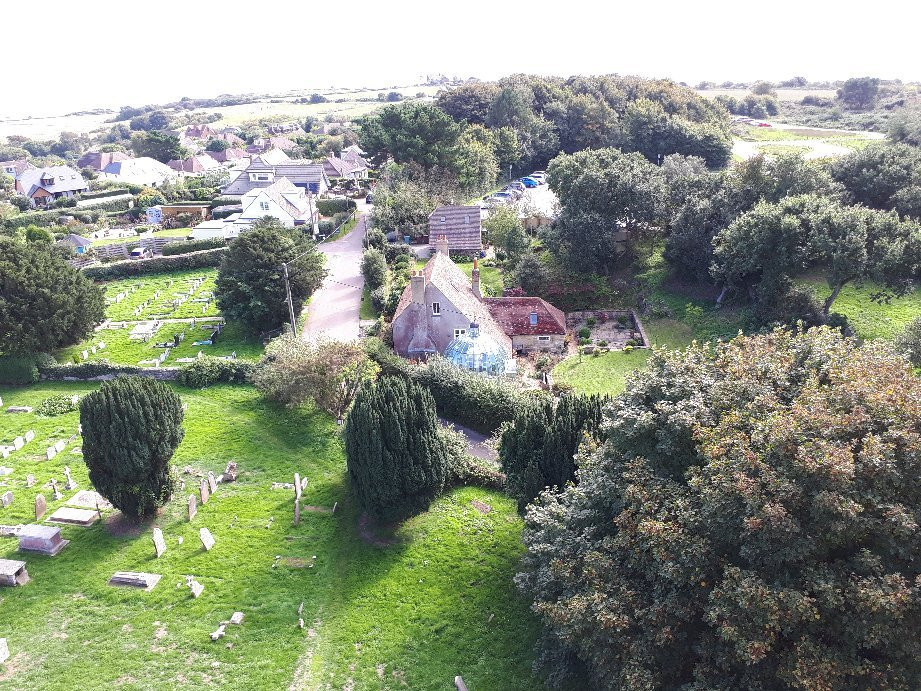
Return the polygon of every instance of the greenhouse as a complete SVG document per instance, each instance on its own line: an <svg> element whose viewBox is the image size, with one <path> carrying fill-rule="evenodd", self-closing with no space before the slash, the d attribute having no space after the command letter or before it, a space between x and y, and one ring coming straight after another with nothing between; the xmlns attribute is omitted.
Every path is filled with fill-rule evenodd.
<svg viewBox="0 0 921 691"><path fill-rule="evenodd" d="M456 366L470 371L481 372L492 375L500 375L506 371L508 356L502 345L489 335L481 333L478 324L472 323L466 333L461 334L449 343L444 354L446 358Z"/></svg>

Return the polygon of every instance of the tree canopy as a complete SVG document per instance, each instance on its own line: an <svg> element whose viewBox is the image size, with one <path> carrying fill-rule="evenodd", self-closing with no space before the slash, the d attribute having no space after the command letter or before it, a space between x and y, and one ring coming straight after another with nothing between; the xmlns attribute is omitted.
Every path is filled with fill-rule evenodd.
<svg viewBox="0 0 921 691"><path fill-rule="evenodd" d="M163 163L184 158L186 151L181 145L178 137L159 131L150 131L148 132L137 132L131 136L131 147L136 156L153 158Z"/></svg>
<svg viewBox="0 0 921 691"><path fill-rule="evenodd" d="M694 346L683 352L657 351L606 412L606 444L579 464L576 483L558 494L546 493L527 513L523 538L527 549L517 581L545 626L539 661L553 683L561 684L580 672L589 678L580 687L616 689L918 688L921 683L921 651L915 633L920 627L921 490L918 445L921 438L921 382L902 359L879 344L860 345L825 327L801 334L784 331L741 337L727 344Z"/></svg>
<svg viewBox="0 0 921 691"><path fill-rule="evenodd" d="M414 162L427 169L435 167L448 168L453 164L456 147L461 128L452 118L433 104L411 102L385 107L359 121L358 128L362 146L375 163L382 164L389 156L397 163Z"/></svg>

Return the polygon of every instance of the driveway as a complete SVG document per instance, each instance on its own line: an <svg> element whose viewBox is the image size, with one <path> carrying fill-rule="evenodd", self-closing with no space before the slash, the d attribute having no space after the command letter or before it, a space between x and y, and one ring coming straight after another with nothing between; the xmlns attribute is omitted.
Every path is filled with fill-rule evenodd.
<svg viewBox="0 0 921 691"><path fill-rule="evenodd" d="M326 255L327 276L319 290L314 294L307 308L308 317L301 336L306 340L314 340L321 337L341 341L357 340L359 336L359 312L364 282L360 268L367 215L359 208L360 217L357 225L348 235L335 241L318 245L318 249Z"/></svg>

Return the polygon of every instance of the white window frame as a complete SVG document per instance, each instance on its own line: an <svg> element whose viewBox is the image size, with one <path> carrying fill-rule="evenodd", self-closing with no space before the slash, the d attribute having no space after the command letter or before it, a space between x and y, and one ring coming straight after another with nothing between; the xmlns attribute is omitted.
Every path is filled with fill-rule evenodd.
<svg viewBox="0 0 921 691"><path fill-rule="evenodd" d="M268 202L264 201L259 202L260 206L260 210L264 211L268 211L270 210L270 206Z"/></svg>
<svg viewBox="0 0 921 691"><path fill-rule="evenodd" d="M459 328L461 329L454 329L454 338L458 338L462 335L464 335L467 333L467 329Z"/></svg>
<svg viewBox="0 0 921 691"><path fill-rule="evenodd" d="M550 341L550 336L545 335L542 335L538 336L538 341Z"/></svg>
<svg viewBox="0 0 921 691"><path fill-rule="evenodd" d="M440 307L440 302L432 302L431 307L433 316L440 316L441 312Z"/></svg>

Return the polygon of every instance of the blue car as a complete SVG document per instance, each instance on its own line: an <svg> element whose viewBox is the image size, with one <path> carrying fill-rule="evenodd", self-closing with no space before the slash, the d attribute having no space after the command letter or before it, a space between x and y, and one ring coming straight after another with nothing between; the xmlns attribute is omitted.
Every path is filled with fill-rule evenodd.
<svg viewBox="0 0 921 691"><path fill-rule="evenodd" d="M528 188L534 188L538 187L540 183L536 180L530 177L526 177L519 180Z"/></svg>

